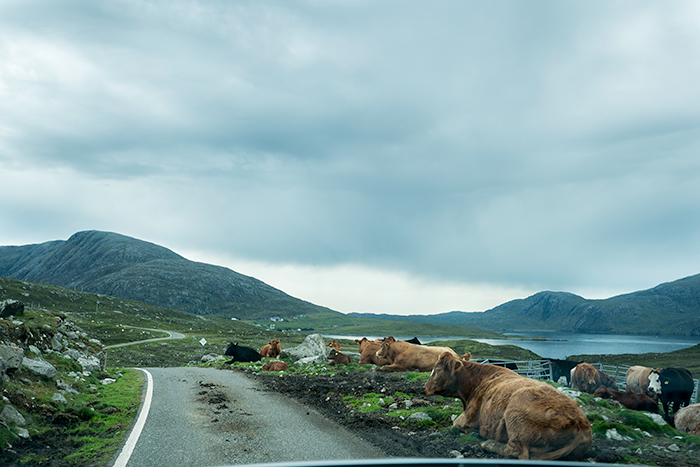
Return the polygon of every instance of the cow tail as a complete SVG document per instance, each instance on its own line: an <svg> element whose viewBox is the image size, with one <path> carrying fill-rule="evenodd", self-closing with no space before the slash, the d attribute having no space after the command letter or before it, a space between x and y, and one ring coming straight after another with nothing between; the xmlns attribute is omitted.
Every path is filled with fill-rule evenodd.
<svg viewBox="0 0 700 467"><path fill-rule="evenodd" d="M563 459L573 453L576 459L583 458L590 447L592 442L592 436L590 430L579 430L571 440L564 446L554 451L547 451L530 448L530 459L537 460L552 460ZM583 452L573 452L580 449Z"/></svg>

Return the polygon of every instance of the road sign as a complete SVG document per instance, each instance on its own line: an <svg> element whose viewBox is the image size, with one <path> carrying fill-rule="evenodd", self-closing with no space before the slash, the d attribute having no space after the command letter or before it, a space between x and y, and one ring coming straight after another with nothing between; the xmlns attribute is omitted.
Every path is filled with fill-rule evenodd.
<svg viewBox="0 0 700 467"><path fill-rule="evenodd" d="M203 338L198 342L203 346L207 343L207 342L205 338Z"/></svg>

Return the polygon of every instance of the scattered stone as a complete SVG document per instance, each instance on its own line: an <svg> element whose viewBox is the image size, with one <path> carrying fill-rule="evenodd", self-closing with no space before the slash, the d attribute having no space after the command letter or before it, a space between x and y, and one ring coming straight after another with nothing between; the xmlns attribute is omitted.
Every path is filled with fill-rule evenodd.
<svg viewBox="0 0 700 467"><path fill-rule="evenodd" d="M26 424L25 418L11 405L6 405L0 413L0 420L6 424L14 423L19 426L22 426Z"/></svg>
<svg viewBox="0 0 700 467"><path fill-rule="evenodd" d="M651 418L657 424L661 426L667 425L667 423L660 414L656 414L648 412L640 412Z"/></svg>
<svg viewBox="0 0 700 467"><path fill-rule="evenodd" d="M28 347L31 352L37 355L39 355L42 353L40 349L33 345L29 345Z"/></svg>
<svg viewBox="0 0 700 467"><path fill-rule="evenodd" d="M456 450L452 450L451 452L450 450L449 456L452 458L464 458L464 456L461 452Z"/></svg>
<svg viewBox="0 0 700 467"><path fill-rule="evenodd" d="M22 366L25 367L32 373L43 378L49 379L53 378L57 375L57 371L55 367L49 363L45 361L40 358L32 359L24 358L22 361Z"/></svg>
<svg viewBox="0 0 700 467"><path fill-rule="evenodd" d="M565 395L571 398L579 397L581 396L581 392L564 387L558 387L557 389Z"/></svg>
<svg viewBox="0 0 700 467"><path fill-rule="evenodd" d="M680 447L676 444L672 444L666 448L669 449L667 450L674 452L678 452L680 451Z"/></svg>
<svg viewBox="0 0 700 467"><path fill-rule="evenodd" d="M100 370L100 362L98 358L94 356L89 356L85 357L79 357L77 361L83 368L84 372L88 372L88 376L92 371Z"/></svg>
<svg viewBox="0 0 700 467"><path fill-rule="evenodd" d="M68 402L64 396L62 394L58 393L54 393L52 397L52 400L61 404L65 404L64 405L68 404Z"/></svg>
<svg viewBox="0 0 700 467"><path fill-rule="evenodd" d="M620 441L630 441L634 440L631 437L619 434L616 428L611 428L606 431L606 438L611 440Z"/></svg>
<svg viewBox="0 0 700 467"><path fill-rule="evenodd" d="M24 350L19 347L7 345L0 345L0 357L6 362L8 371L15 370L21 368L24 357Z"/></svg>
<svg viewBox="0 0 700 467"><path fill-rule="evenodd" d="M29 432L27 429L19 427L17 427L16 430L17 433L16 433L18 437L25 439L27 439L30 437Z"/></svg>
<svg viewBox="0 0 700 467"><path fill-rule="evenodd" d="M415 412L409 416L407 421L412 422L427 420L432 420L432 419L428 413L424 412Z"/></svg>

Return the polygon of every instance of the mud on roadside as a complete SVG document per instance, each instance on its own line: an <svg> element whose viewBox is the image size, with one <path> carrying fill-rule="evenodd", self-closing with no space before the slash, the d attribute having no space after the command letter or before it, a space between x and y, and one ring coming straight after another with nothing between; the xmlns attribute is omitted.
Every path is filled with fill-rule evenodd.
<svg viewBox="0 0 700 467"><path fill-rule="evenodd" d="M318 412L383 450L390 456L401 457L420 457L445 458L462 456L466 458L499 458L496 454L482 449L481 444L485 440L474 431L466 434L451 426L451 421L447 420L432 426L420 423L412 424L405 419L387 416L386 410L362 412L347 402L346 397L361 398L367 393L384 394L406 394L412 409L444 407L445 400L437 396L426 396L423 381L409 381L405 374L376 371L355 371L336 373L332 375L312 375L292 373L269 373L234 367L234 371L242 371L271 391L283 394L313 408ZM656 437L652 439L635 441L634 445L639 451L630 450L625 442L611 440L595 434L593 445L586 460L591 462L690 467L700 465L700 446L682 446L678 451L673 450L679 443L671 437ZM405 402L399 398L398 404Z"/></svg>

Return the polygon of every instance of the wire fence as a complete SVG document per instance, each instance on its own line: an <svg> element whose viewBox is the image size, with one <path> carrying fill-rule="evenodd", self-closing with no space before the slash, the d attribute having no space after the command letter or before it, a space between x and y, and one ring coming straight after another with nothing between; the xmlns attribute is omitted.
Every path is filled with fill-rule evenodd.
<svg viewBox="0 0 700 467"><path fill-rule="evenodd" d="M489 363L510 368L517 373L523 376L534 379L543 380L552 380L553 369L550 360L531 360L523 361L501 360L487 360L474 360L483 363ZM627 365L605 365L601 363L590 363L600 371L615 379L620 390L626 390L626 374L630 367ZM694 391L691 397L691 403L695 404L698 403L700 392L700 380L694 378Z"/></svg>

